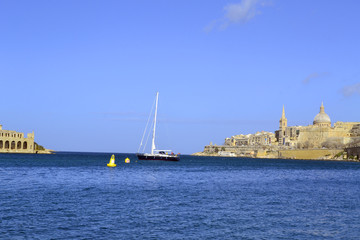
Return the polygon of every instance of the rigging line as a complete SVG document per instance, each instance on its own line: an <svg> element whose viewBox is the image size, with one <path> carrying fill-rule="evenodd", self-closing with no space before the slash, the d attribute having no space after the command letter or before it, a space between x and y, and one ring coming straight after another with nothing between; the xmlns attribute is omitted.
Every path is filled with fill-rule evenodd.
<svg viewBox="0 0 360 240"><path fill-rule="evenodd" d="M140 145L138 149L138 154L143 143L144 138L146 133L146 129L147 130L150 119L151 116L154 108L155 102L157 100L154 100L149 116L147 122L143 135L141 141Z"/></svg>
<svg viewBox="0 0 360 240"><path fill-rule="evenodd" d="M148 131L147 140L146 138L145 144L143 148L143 152L145 152L145 149L147 145L149 138L151 134L151 131ZM154 124L154 120L153 118L151 126L155 125Z"/></svg>

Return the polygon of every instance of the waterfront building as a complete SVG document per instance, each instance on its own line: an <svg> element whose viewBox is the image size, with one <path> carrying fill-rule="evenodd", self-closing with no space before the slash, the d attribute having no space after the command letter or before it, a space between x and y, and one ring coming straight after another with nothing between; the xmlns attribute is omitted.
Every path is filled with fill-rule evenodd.
<svg viewBox="0 0 360 240"><path fill-rule="evenodd" d="M250 140L249 138L250 145L262 145L266 146L276 142L275 134L270 132L262 131L250 135Z"/></svg>
<svg viewBox="0 0 360 240"><path fill-rule="evenodd" d="M34 153L35 142L34 141L34 132L30 133L27 134L26 138L23 133L10 130L4 130L2 129L2 125L0 125L0 153Z"/></svg>
<svg viewBox="0 0 360 240"><path fill-rule="evenodd" d="M270 132L263 131L252 134L242 135L244 134L232 136L231 138L226 138L225 141L225 145L230 146L245 146L266 145L271 145L271 144L276 142L275 134Z"/></svg>

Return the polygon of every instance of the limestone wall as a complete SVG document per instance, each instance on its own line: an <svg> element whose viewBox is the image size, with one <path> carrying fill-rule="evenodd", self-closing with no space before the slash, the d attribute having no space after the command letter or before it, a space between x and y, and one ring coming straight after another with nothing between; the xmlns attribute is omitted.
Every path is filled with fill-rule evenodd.
<svg viewBox="0 0 360 240"><path fill-rule="evenodd" d="M347 144L351 141L350 132L352 128L348 126L346 127L336 127L332 128L328 127L309 126L305 127L302 127L299 136L296 142L302 144L309 143L312 148L321 148L323 143L329 140L335 140L339 142L339 144Z"/></svg>
<svg viewBox="0 0 360 240"><path fill-rule="evenodd" d="M332 159L337 153L345 151L342 149L307 149L305 150L281 150L280 149L278 158L302 159Z"/></svg>
<svg viewBox="0 0 360 240"><path fill-rule="evenodd" d="M2 127L0 130L0 153L34 153L34 134L32 133L28 134L28 138L24 137L24 134L19 132L7 130L2 130Z"/></svg>

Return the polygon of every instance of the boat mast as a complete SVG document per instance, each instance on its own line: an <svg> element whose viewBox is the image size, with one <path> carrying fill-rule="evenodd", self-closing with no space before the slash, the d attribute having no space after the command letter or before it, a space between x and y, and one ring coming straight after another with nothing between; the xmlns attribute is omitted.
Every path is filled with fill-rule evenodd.
<svg viewBox="0 0 360 240"><path fill-rule="evenodd" d="M159 92L157 92L156 97L156 104L155 111L154 122L154 126L152 140L151 154L154 154L154 151L156 147L155 146L155 136L156 126L157 112L158 102L158 98Z"/></svg>

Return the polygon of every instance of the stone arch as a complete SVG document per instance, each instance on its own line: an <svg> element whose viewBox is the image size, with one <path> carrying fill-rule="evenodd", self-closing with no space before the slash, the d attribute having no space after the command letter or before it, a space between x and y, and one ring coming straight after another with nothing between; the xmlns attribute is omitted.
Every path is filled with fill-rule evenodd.
<svg viewBox="0 0 360 240"><path fill-rule="evenodd" d="M10 145L8 140L7 142L6 140L5 145L5 149L9 149L9 145Z"/></svg>
<svg viewBox="0 0 360 240"><path fill-rule="evenodd" d="M26 140L23 144L23 149L27 149L27 143Z"/></svg>
<svg viewBox="0 0 360 240"><path fill-rule="evenodd" d="M15 148L20 149L21 149L22 145L21 147L21 141L18 141L17 143L17 147Z"/></svg>
<svg viewBox="0 0 360 240"><path fill-rule="evenodd" d="M0 149L4 148L3 147L3 142L4 141L0 140Z"/></svg>
<svg viewBox="0 0 360 240"><path fill-rule="evenodd" d="M15 149L16 146L15 141L12 141L11 144L11 149Z"/></svg>

